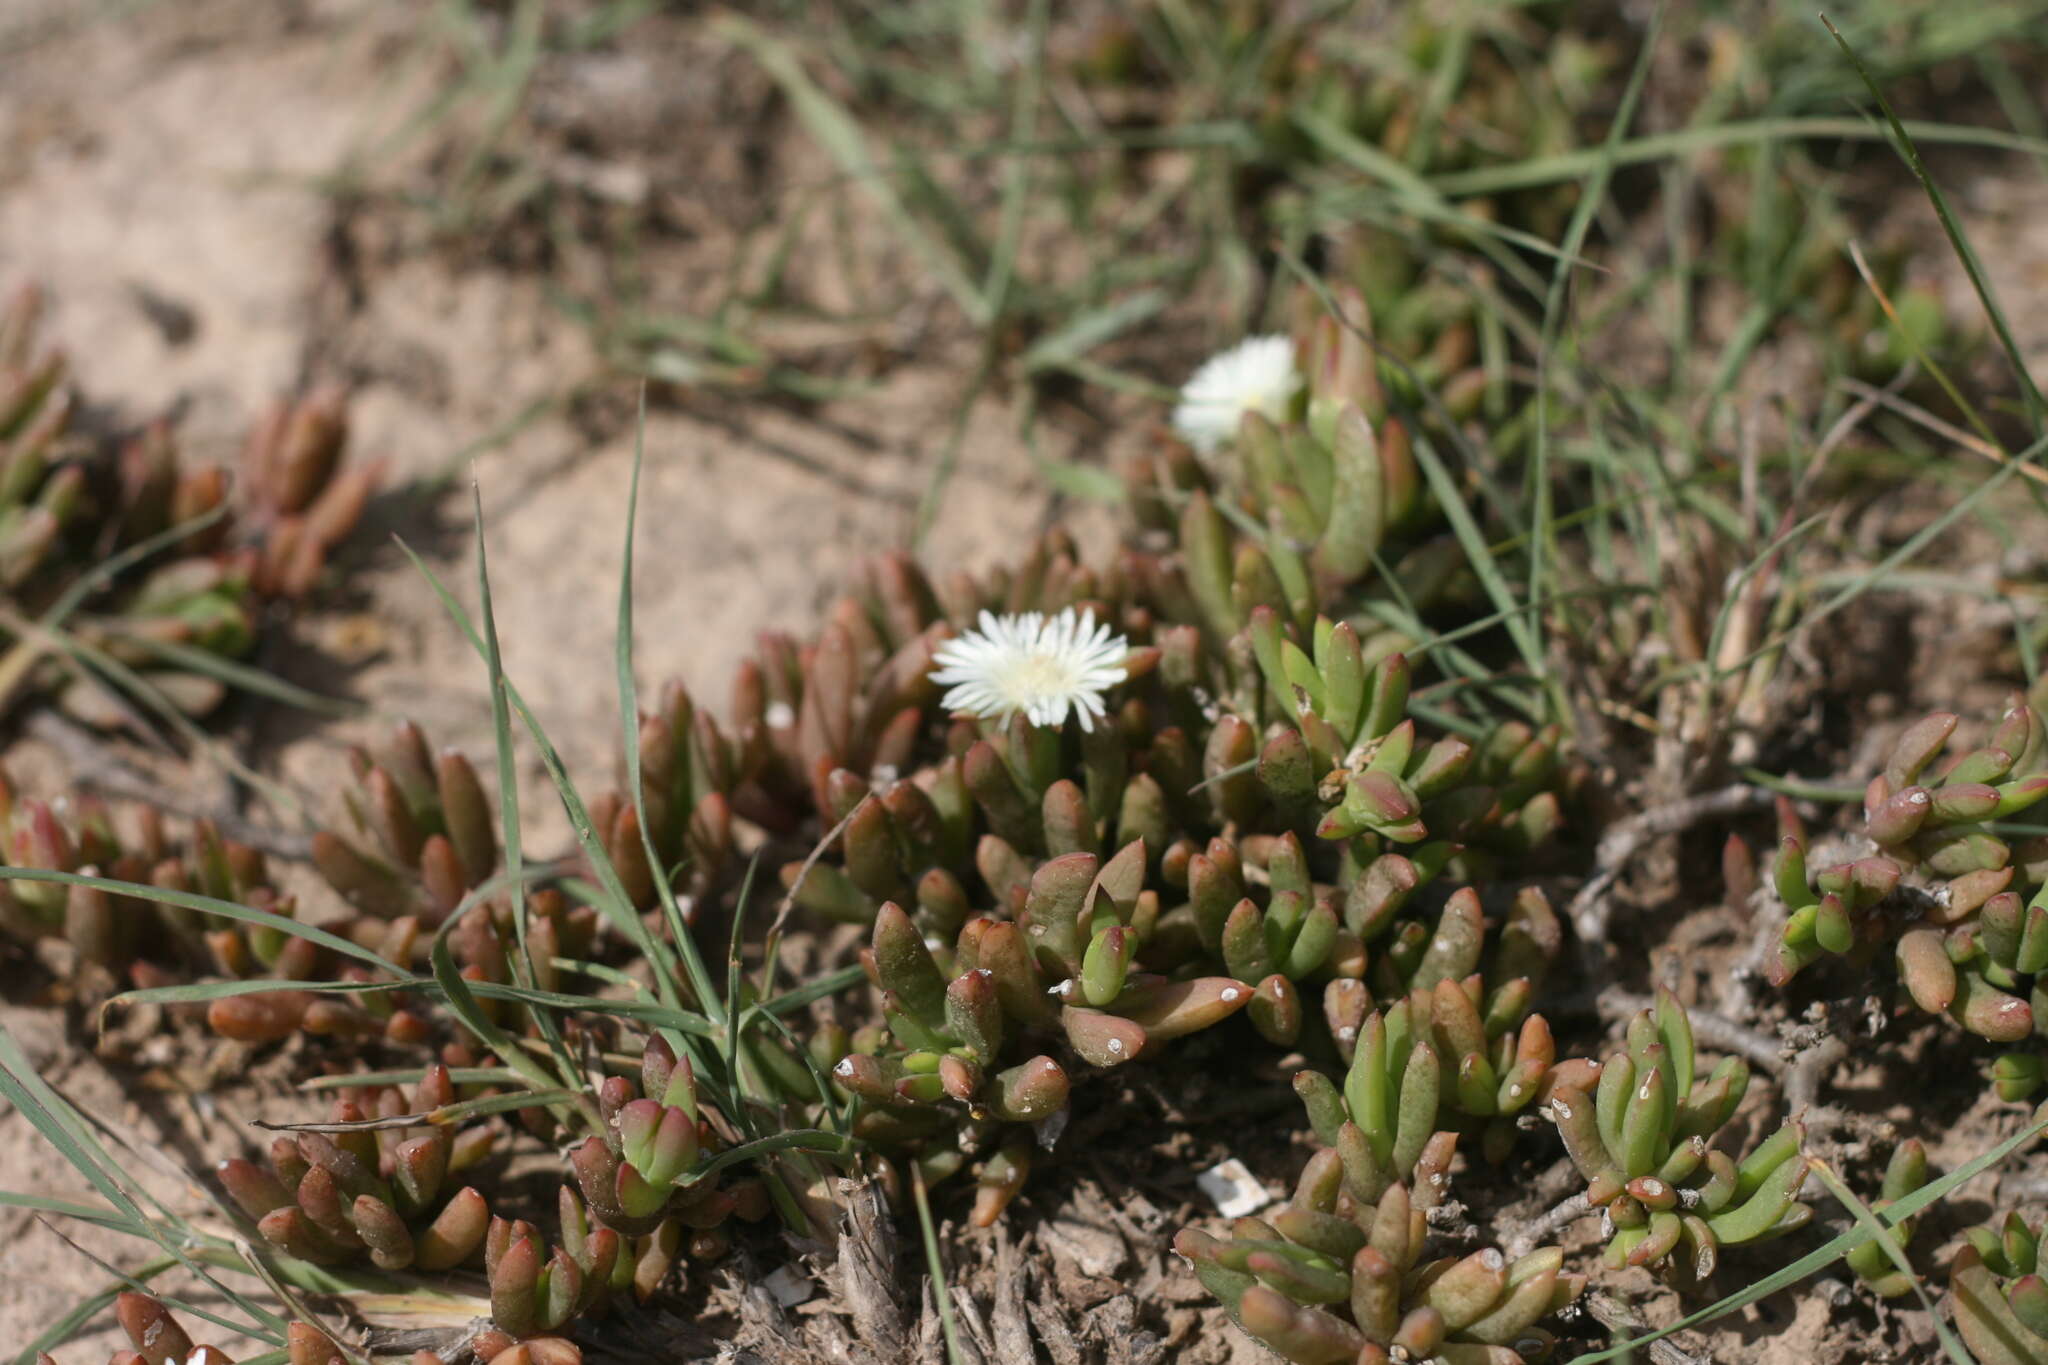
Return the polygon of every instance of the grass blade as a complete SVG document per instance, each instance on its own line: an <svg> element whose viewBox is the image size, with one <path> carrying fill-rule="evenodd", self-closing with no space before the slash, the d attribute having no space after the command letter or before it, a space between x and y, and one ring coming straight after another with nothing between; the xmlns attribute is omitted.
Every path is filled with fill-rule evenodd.
<svg viewBox="0 0 2048 1365"><path fill-rule="evenodd" d="M1807 1158L1808 1168L1852 1215L1860 1228L1870 1233L1891 1261L1910 1281L1917 1297L1926 1310L1945 1351L1955 1365L1976 1365L1938 1312L1935 1300L1913 1268L1891 1226L1886 1223L1834 1173L1827 1163L1817 1158Z"/></svg>
<svg viewBox="0 0 2048 1365"><path fill-rule="evenodd" d="M665 921L699 1007L714 1024L723 1024L727 1015L677 899L647 817L639 738L639 712L633 666L634 620L634 580L638 496L644 456L646 389L641 385L623 547L614 644L614 660L628 798L633 804L642 843Z"/></svg>
<svg viewBox="0 0 2048 1365"><path fill-rule="evenodd" d="M281 1319L218 1281L194 1255L191 1249L203 1240L189 1228L179 1226L174 1234L144 1213L115 1175L124 1168L96 1140L70 1104L38 1076L10 1033L0 1025L0 1097L10 1102L65 1159L106 1199L123 1225L120 1230L155 1244L258 1323L279 1334L285 1325Z"/></svg>
<svg viewBox="0 0 2048 1365"><path fill-rule="evenodd" d="M922 1165L913 1161L910 1166L922 1240L926 1254L927 1269L938 1311L949 1365L964 1365L964 1357L960 1346L950 1290L932 1216Z"/></svg>
<svg viewBox="0 0 2048 1365"><path fill-rule="evenodd" d="M1653 15L1602 151L1603 155L1582 190L1551 277L1545 301L1542 332L1536 357L1535 442L1528 475L1532 508L1528 550L1527 596L1532 609L1532 635L1543 622L1541 606L1549 595L1545 569L1557 554L1553 482L1551 476L1551 378L1556 348L1565 313L1565 297L1571 276L1570 262L1578 256L1599 206L1604 202L1615 165L1614 155L1634 117L1662 28L1666 5L1660 3ZM1546 676L1541 668L1532 668L1538 678Z"/></svg>
<svg viewBox="0 0 2048 1365"><path fill-rule="evenodd" d="M2030 423L2036 435L2042 433L2045 404L1973 247L1952 214L1944 196L1928 174L1911 133L1893 111L1882 90L1851 45L1832 21L1822 14L1821 19L1871 93L1882 112L1901 155L1927 195L1947 236L1992 324L2023 391Z"/></svg>
<svg viewBox="0 0 2048 1365"><path fill-rule="evenodd" d="M667 961L668 953L633 912L614 868L594 834L588 809L565 770L559 754L515 685L506 677L501 686L521 722L536 743L548 773L566 807L580 848L599 880L601 891L588 899L622 936L634 943L651 962ZM480 658L488 658L485 644L467 613L418 552L400 540L400 549L408 556ZM656 986L667 997L673 998L674 986L670 973L656 972Z"/></svg>
<svg viewBox="0 0 2048 1365"><path fill-rule="evenodd" d="M1446 198L1487 195L1580 179L1610 156L1615 166L1642 164L1735 145L1795 140L1882 141L1891 135L1861 119L1817 116L1765 118L1685 129L1633 139L1611 149L1584 149L1503 165L1431 176L1429 183ZM2000 130L1906 120L1898 125L1921 142L1983 147L2037 156L2048 155L2048 142Z"/></svg>
<svg viewBox="0 0 2048 1365"><path fill-rule="evenodd" d="M110 893L193 910L244 923L270 928L304 939L356 959L398 978L411 975L374 951L318 927L285 916L194 893L88 875L44 869L0 866L0 881L46 882L87 887ZM274 982L272 988L283 988L293 983Z"/></svg>
<svg viewBox="0 0 2048 1365"><path fill-rule="evenodd" d="M895 187L892 173L876 163L862 128L849 112L812 80L795 51L787 44L734 14L716 20L713 31L749 52L786 95L801 122L824 151L837 163L846 177L866 193L899 237L976 327L985 327L994 317L988 303L964 271L960 261L931 236L913 214Z"/></svg>
<svg viewBox="0 0 2048 1365"><path fill-rule="evenodd" d="M521 814L512 746L511 723L488 569L480 486L472 483L475 528L478 588L491 700L495 766L499 792L499 819L504 860L511 885L512 916L518 949L510 964L520 985L530 985L536 980L528 939L530 902L526 893ZM538 1011L532 1015L554 1056L560 1075L567 1077L578 1075L576 1064L550 1012Z"/></svg>

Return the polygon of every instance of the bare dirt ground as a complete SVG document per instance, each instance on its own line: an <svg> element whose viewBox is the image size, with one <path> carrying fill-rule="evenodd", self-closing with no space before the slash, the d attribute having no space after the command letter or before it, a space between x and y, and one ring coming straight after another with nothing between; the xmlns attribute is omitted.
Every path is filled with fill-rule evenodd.
<svg viewBox="0 0 2048 1365"><path fill-rule="evenodd" d="M234 719L262 767L318 799L342 769L341 746L369 724L410 715L439 740L482 753L490 742L482 668L389 536L415 544L473 608L468 481L481 488L507 666L580 776L605 781L619 725L609 681L620 538L633 445L634 392L557 306L522 242L439 243L385 199L336 197L321 183L429 93L434 72L402 61L417 36L412 6L222 0L148 6L132 15L16 0L1 5L0 104L0 285L39 280L52 295L51 329L107 423L123 427L175 408L189 447L225 454L265 400L316 379L350 384L355 449L392 460L393 478L354 554L346 596L314 614L265 663L300 682L363 700L373 718L315 729L301 718L253 709ZM674 391L657 392L644 429L638 655L643 685L674 674L715 704L756 629L803 627L857 559L906 540L973 361L968 343L912 315L878 329L870 392L812 407ZM1199 1092L1102 1094L1099 1117L1140 1127L1200 1115L1188 1150L1167 1161L1149 1147L1027 1190L1006 1231L950 1235L957 1266L1000 1348L1028 1331L1056 1361L1250 1361L1261 1354L1226 1328L1166 1243L1190 1207L1189 1173L1231 1147L1231 1126L1260 1106L1293 1121L1285 1070L1276 1058L1234 1109ZM666 52L580 67L550 98L588 101L669 153L584 168L620 195L675 193L686 223L651 266L675 287L720 276L760 206L831 170L788 128L767 149L719 120L743 116L761 97L728 69ZM975 566L1004 557L1054 511L1006 397L976 406L928 553L937 564ZM234 1142L234 1122L280 1096L253 1083L206 1112L163 1079L161 1094L65 1052L58 1015L8 1003L4 1021L74 1097L186 1167ZM1864 1360L1920 1360L1927 1343L1865 1308L1843 1321L1824 1293L1768 1304L1713 1337L1715 1359L1784 1362L1837 1359L1852 1335ZM106 1275L43 1223L12 1213L0 1219L0 1342L23 1343ZM2048 273L2039 193L1992 186L1965 201L2009 300L2037 294ZM82 1182L11 1112L0 1113L0 1187L82 1196ZM1043 439L1061 456L1135 438L1136 421L1097 425L1070 415ZM65 780L65 757L27 738L5 754L33 789ZM798 253L806 287L822 298L867 287L820 252ZM1912 1114L1897 1075L1874 1077L1862 1104L1879 1124ZM1281 1143L1244 1156L1276 1192L1294 1175L1303 1152ZM536 763L523 777L543 843L564 833ZM767 1322L729 1294L757 1341L816 1342L796 1325ZM388 183L433 173L429 152L414 149L376 167ZM2048 321L2026 306L2013 309L2031 351L2048 350ZM1980 1149L1982 1128L1956 1113L1954 1160ZM1988 1213L1989 1179L1964 1190L1957 1219ZM169 1176L149 1178L164 1198L196 1208L198 1193ZM72 1347L71 1360L93 1360L112 1341L107 1333ZM1101 542L1105 526L1082 510L1077 529ZM665 183L688 170L701 194ZM904 269L878 249L876 272ZM102 1256L124 1249L81 1235Z"/></svg>

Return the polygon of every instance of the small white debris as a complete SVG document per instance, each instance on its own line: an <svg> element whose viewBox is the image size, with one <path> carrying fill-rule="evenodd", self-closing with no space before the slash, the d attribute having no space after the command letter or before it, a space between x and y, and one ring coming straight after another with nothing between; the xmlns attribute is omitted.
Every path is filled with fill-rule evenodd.
<svg viewBox="0 0 2048 1365"><path fill-rule="evenodd" d="M1125 1049L1125 1044L1120 1038L1110 1037L1106 1043L1106 1048L1112 1055L1121 1055Z"/></svg>
<svg viewBox="0 0 2048 1365"><path fill-rule="evenodd" d="M834 1066L834 1073L843 1077L851 1077L854 1073L855 1067L852 1059L849 1055Z"/></svg>
<svg viewBox="0 0 2048 1365"><path fill-rule="evenodd" d="M793 725L796 719L794 708L787 702L777 701L770 704L766 709L764 718L769 727L775 729L786 729Z"/></svg>
<svg viewBox="0 0 2048 1365"><path fill-rule="evenodd" d="M1074 986L1074 978L1067 978L1047 988L1047 994L1058 997L1064 1000L1070 997Z"/></svg>
<svg viewBox="0 0 2048 1365"><path fill-rule="evenodd" d="M1211 1199L1220 1214L1233 1218L1246 1216L1272 1203L1275 1197L1254 1177L1239 1159L1233 1157L1198 1175L1196 1182L1199 1189Z"/></svg>
<svg viewBox="0 0 2048 1365"><path fill-rule="evenodd" d="M815 1290L813 1282L791 1265L785 1264L765 1277L763 1284L778 1305L786 1309L802 1303L813 1297Z"/></svg>
<svg viewBox="0 0 2048 1365"><path fill-rule="evenodd" d="M1351 1042L1356 1040L1358 1031L1353 1025L1342 1025L1338 1030L1336 1035L1339 1041Z"/></svg>

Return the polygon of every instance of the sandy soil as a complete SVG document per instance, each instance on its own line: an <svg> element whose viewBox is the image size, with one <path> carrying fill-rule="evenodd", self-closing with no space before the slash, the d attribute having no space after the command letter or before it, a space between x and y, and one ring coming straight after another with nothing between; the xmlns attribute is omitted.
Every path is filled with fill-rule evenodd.
<svg viewBox="0 0 2048 1365"><path fill-rule="evenodd" d="M316 184L418 99L420 83L378 84L412 35L381 6L214 3L153 8L132 19L60 26L13 59L0 113L0 278L41 280L53 294L49 333L72 351L87 391L127 424L176 408L192 450L226 452L264 400L308 381L338 379L351 386L355 451L390 459L395 479L356 544L367 563L348 578L352 600L376 602L374 632L338 615L310 623L306 643L337 657L312 671L384 713L411 715L452 743L486 740L480 670L410 566L381 540L402 535L446 570L461 599L475 606L467 487L437 498L415 481L481 488L507 666L581 771L601 775L616 721L608 675L633 434L634 383L611 374L530 277L403 241L390 216L341 210ZM653 406L645 429L638 656L644 680L676 676L715 701L758 629L801 627L860 557L904 542L961 394L961 367L930 362L892 367L862 399L805 410L688 396ZM1049 503L1005 403L993 399L976 408L928 552L940 563L982 565L1044 525ZM191 336L173 339L147 320L145 297L189 312ZM307 779L320 760L286 749L283 771ZM332 668L380 644L366 667Z"/></svg>

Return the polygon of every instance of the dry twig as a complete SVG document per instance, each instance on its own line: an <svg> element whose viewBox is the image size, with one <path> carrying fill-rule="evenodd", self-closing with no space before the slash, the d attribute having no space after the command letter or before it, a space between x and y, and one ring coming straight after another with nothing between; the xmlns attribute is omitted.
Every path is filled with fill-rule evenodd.
<svg viewBox="0 0 2048 1365"><path fill-rule="evenodd" d="M1631 859L1653 840L1686 830L1705 821L1768 807L1776 797L1769 789L1745 783L1687 797L1652 808L1615 824L1602 836L1597 847L1594 871L1572 900L1568 913L1582 946L1605 943L1613 907L1606 894Z"/></svg>
<svg viewBox="0 0 2048 1365"><path fill-rule="evenodd" d="M1506 1238L1501 1251L1512 1262L1530 1253L1562 1229L1578 1219L1596 1213L1583 1190L1568 1197Z"/></svg>
<svg viewBox="0 0 2048 1365"><path fill-rule="evenodd" d="M1637 1316L1619 1299L1609 1294L1596 1291L1587 1294L1582 1301L1588 1314L1612 1331L1622 1331L1632 1336L1648 1332L1649 1324ZM1681 1348L1668 1338L1662 1338L1649 1344L1647 1349L1651 1360L1658 1365L1713 1365L1712 1356L1698 1355Z"/></svg>
<svg viewBox="0 0 2048 1365"><path fill-rule="evenodd" d="M1821 1088L1834 1069L1849 1056L1848 1044L1839 1037L1830 1037L1799 1054L1784 1075L1784 1094L1787 1111L1794 1116L1817 1107Z"/></svg>

